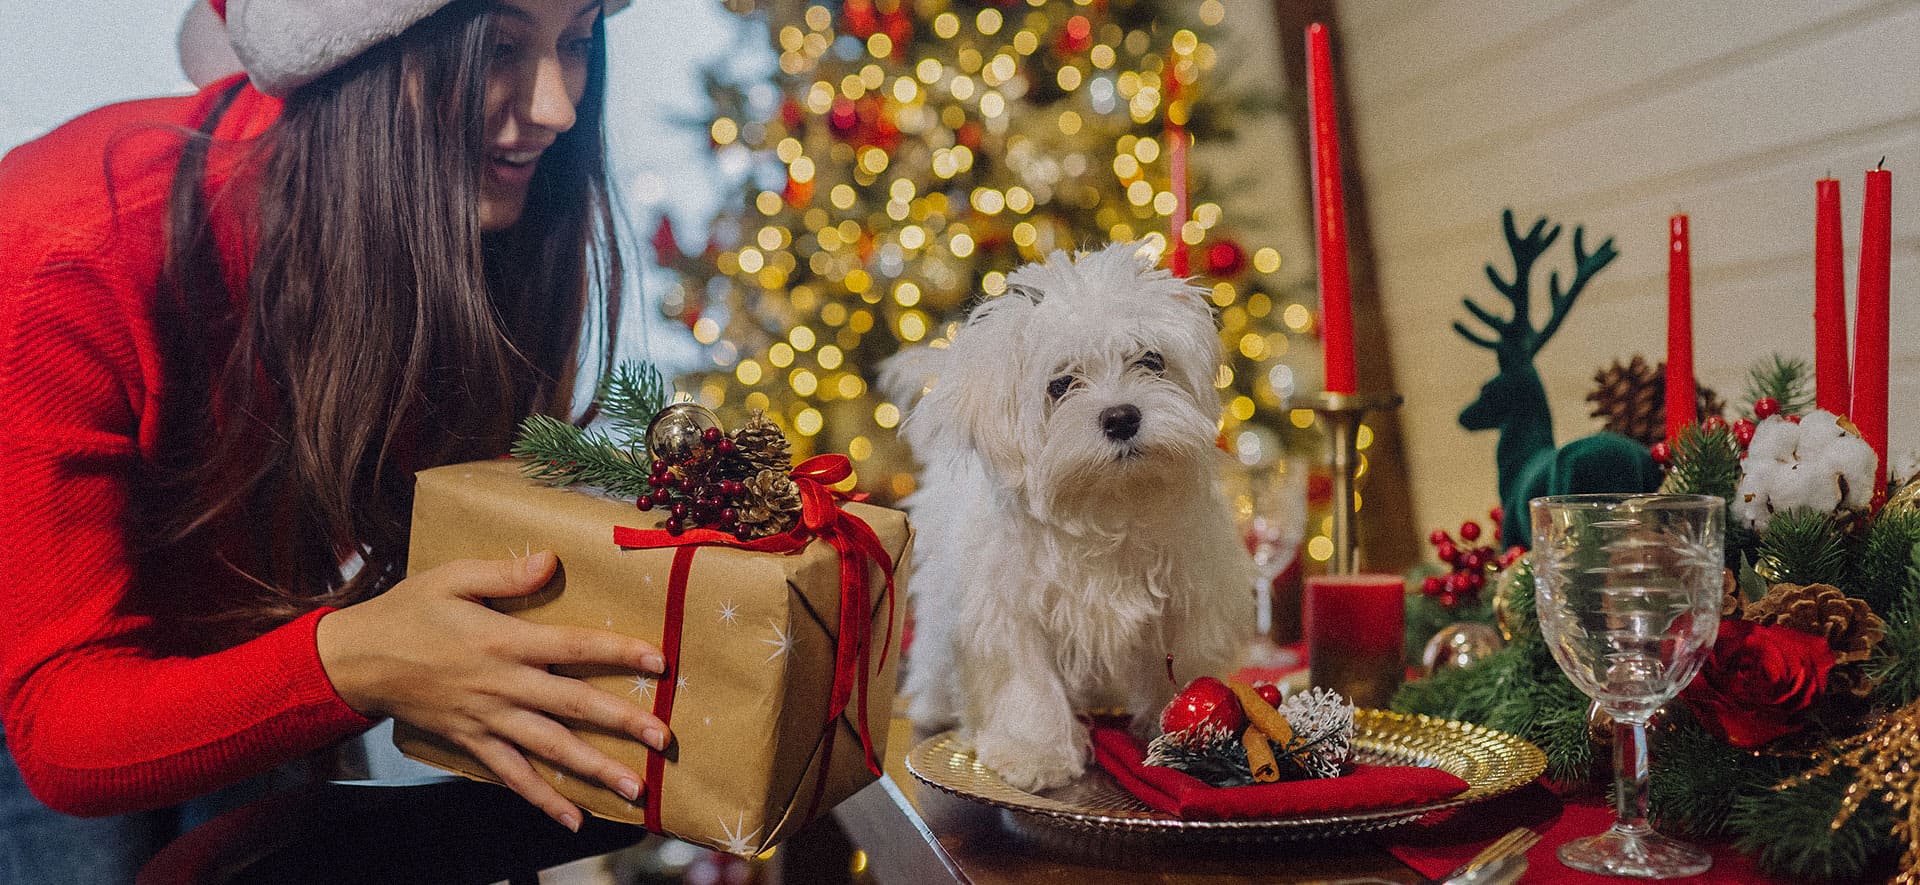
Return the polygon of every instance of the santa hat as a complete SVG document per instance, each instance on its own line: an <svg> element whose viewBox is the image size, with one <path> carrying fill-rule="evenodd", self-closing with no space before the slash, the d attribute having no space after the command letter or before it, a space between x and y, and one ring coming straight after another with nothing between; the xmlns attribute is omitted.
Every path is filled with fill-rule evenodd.
<svg viewBox="0 0 1920 885"><path fill-rule="evenodd" d="M195 0L182 24L177 43L183 68L198 86L243 69L260 91L280 97L322 76L383 41L392 38L447 4L448 0ZM610 15L627 6L631 0L605 0L605 14Z"/></svg>

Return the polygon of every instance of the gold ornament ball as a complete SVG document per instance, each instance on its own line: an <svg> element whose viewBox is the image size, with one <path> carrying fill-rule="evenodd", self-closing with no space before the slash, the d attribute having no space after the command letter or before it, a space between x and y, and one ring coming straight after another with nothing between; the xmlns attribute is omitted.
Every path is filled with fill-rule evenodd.
<svg viewBox="0 0 1920 885"><path fill-rule="evenodd" d="M1896 484L1889 495L1884 509L1888 511L1920 511L1920 475L1916 475Z"/></svg>
<svg viewBox="0 0 1920 885"><path fill-rule="evenodd" d="M703 439L706 429L721 427L718 418L711 410L697 403L682 402L669 405L656 414L649 425L646 434L647 445L651 455L675 467L703 457L712 446Z"/></svg>
<svg viewBox="0 0 1920 885"><path fill-rule="evenodd" d="M1506 644L1497 630L1485 624L1474 622L1458 622L1441 629L1427 643L1422 653L1423 672L1430 676L1441 670L1465 668L1491 655Z"/></svg>

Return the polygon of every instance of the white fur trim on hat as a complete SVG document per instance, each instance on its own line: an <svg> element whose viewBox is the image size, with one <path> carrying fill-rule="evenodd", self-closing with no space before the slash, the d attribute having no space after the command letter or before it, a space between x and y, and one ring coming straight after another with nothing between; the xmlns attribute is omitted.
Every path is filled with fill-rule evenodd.
<svg viewBox="0 0 1920 885"><path fill-rule="evenodd" d="M392 38L447 4L448 0L227 0L226 29L231 47L256 87L267 94L283 96L333 70L384 40ZM629 0L606 0L605 9L608 16L628 5Z"/></svg>

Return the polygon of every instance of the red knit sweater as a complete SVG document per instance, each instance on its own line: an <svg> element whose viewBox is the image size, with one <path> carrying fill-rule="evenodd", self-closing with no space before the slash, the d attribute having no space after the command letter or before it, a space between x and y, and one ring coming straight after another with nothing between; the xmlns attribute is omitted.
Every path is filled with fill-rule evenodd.
<svg viewBox="0 0 1920 885"><path fill-rule="evenodd" d="M177 128L199 125L230 78L194 96L130 102L93 111L0 158L0 405L9 416L0 440L0 530L10 549L0 560L0 703L4 704L5 742L35 795L54 809L87 816L168 805L269 769L370 725L339 698L318 661L315 612L248 642L211 643L184 613L217 611L247 591L232 562L246 562L240 551L204 549L171 552L163 567L136 555L129 535L141 464L156 455L158 414L170 397L207 397L207 391L178 388L162 373L153 318L166 200L182 141ZM281 104L246 87L221 121L215 139L244 140L261 134L277 116ZM219 247L230 284L242 285L251 259L235 211L215 215ZM207 172L210 192L233 179L240 148L216 150ZM213 341L216 354L233 342Z"/></svg>

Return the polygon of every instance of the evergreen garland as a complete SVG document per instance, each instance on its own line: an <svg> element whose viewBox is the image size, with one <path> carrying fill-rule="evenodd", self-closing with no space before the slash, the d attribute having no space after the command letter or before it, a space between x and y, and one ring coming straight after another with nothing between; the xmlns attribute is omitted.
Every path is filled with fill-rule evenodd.
<svg viewBox="0 0 1920 885"><path fill-rule="evenodd" d="M1868 602L1878 613L1891 611L1896 601L1908 595L1914 551L1920 543L1920 511L1886 509L1873 521L1853 561L1854 574L1847 593Z"/></svg>
<svg viewBox="0 0 1920 885"><path fill-rule="evenodd" d="M1886 634L1867 665L1869 675L1877 680L1875 699L1891 707L1903 706L1920 699L1920 601L1920 556L1920 543L1910 549L1907 579L1898 601L1885 609Z"/></svg>
<svg viewBox="0 0 1920 885"><path fill-rule="evenodd" d="M1770 582L1806 585L1821 583L1844 588L1849 584L1847 569L1849 557L1848 540L1831 514L1803 509L1793 509L1774 515L1760 541L1755 569Z"/></svg>
<svg viewBox="0 0 1920 885"><path fill-rule="evenodd" d="M1673 464L1661 491L1676 494L1714 495L1728 502L1733 501L1740 474L1740 448L1731 428L1721 423L1712 427L1696 424L1687 426L1672 443Z"/></svg>
<svg viewBox="0 0 1920 885"><path fill-rule="evenodd" d="M1767 789L1739 794L1734 800L1728 828L1735 836L1735 848L1754 857L1764 871L1796 881L1866 881L1869 869L1883 866L1899 853L1896 843L1891 839L1892 813L1879 797L1868 798L1848 821L1837 829L1831 826L1852 776L1837 772L1788 789Z"/></svg>
<svg viewBox="0 0 1920 885"><path fill-rule="evenodd" d="M1814 405L1814 392L1811 388L1812 371L1804 360L1797 358L1784 358L1776 353L1769 361L1755 366L1749 371L1746 399L1749 406L1763 398L1772 398L1779 404L1781 415L1801 415L1811 411Z"/></svg>
<svg viewBox="0 0 1920 885"><path fill-rule="evenodd" d="M1737 797L1768 790L1787 774L1771 763L1744 753L1712 735L1688 711L1683 703L1673 703L1664 709L1653 735L1650 795L1651 818L1663 828L1676 828L1706 836L1725 836ZM1699 790L1700 783L1722 784L1721 789Z"/></svg>

